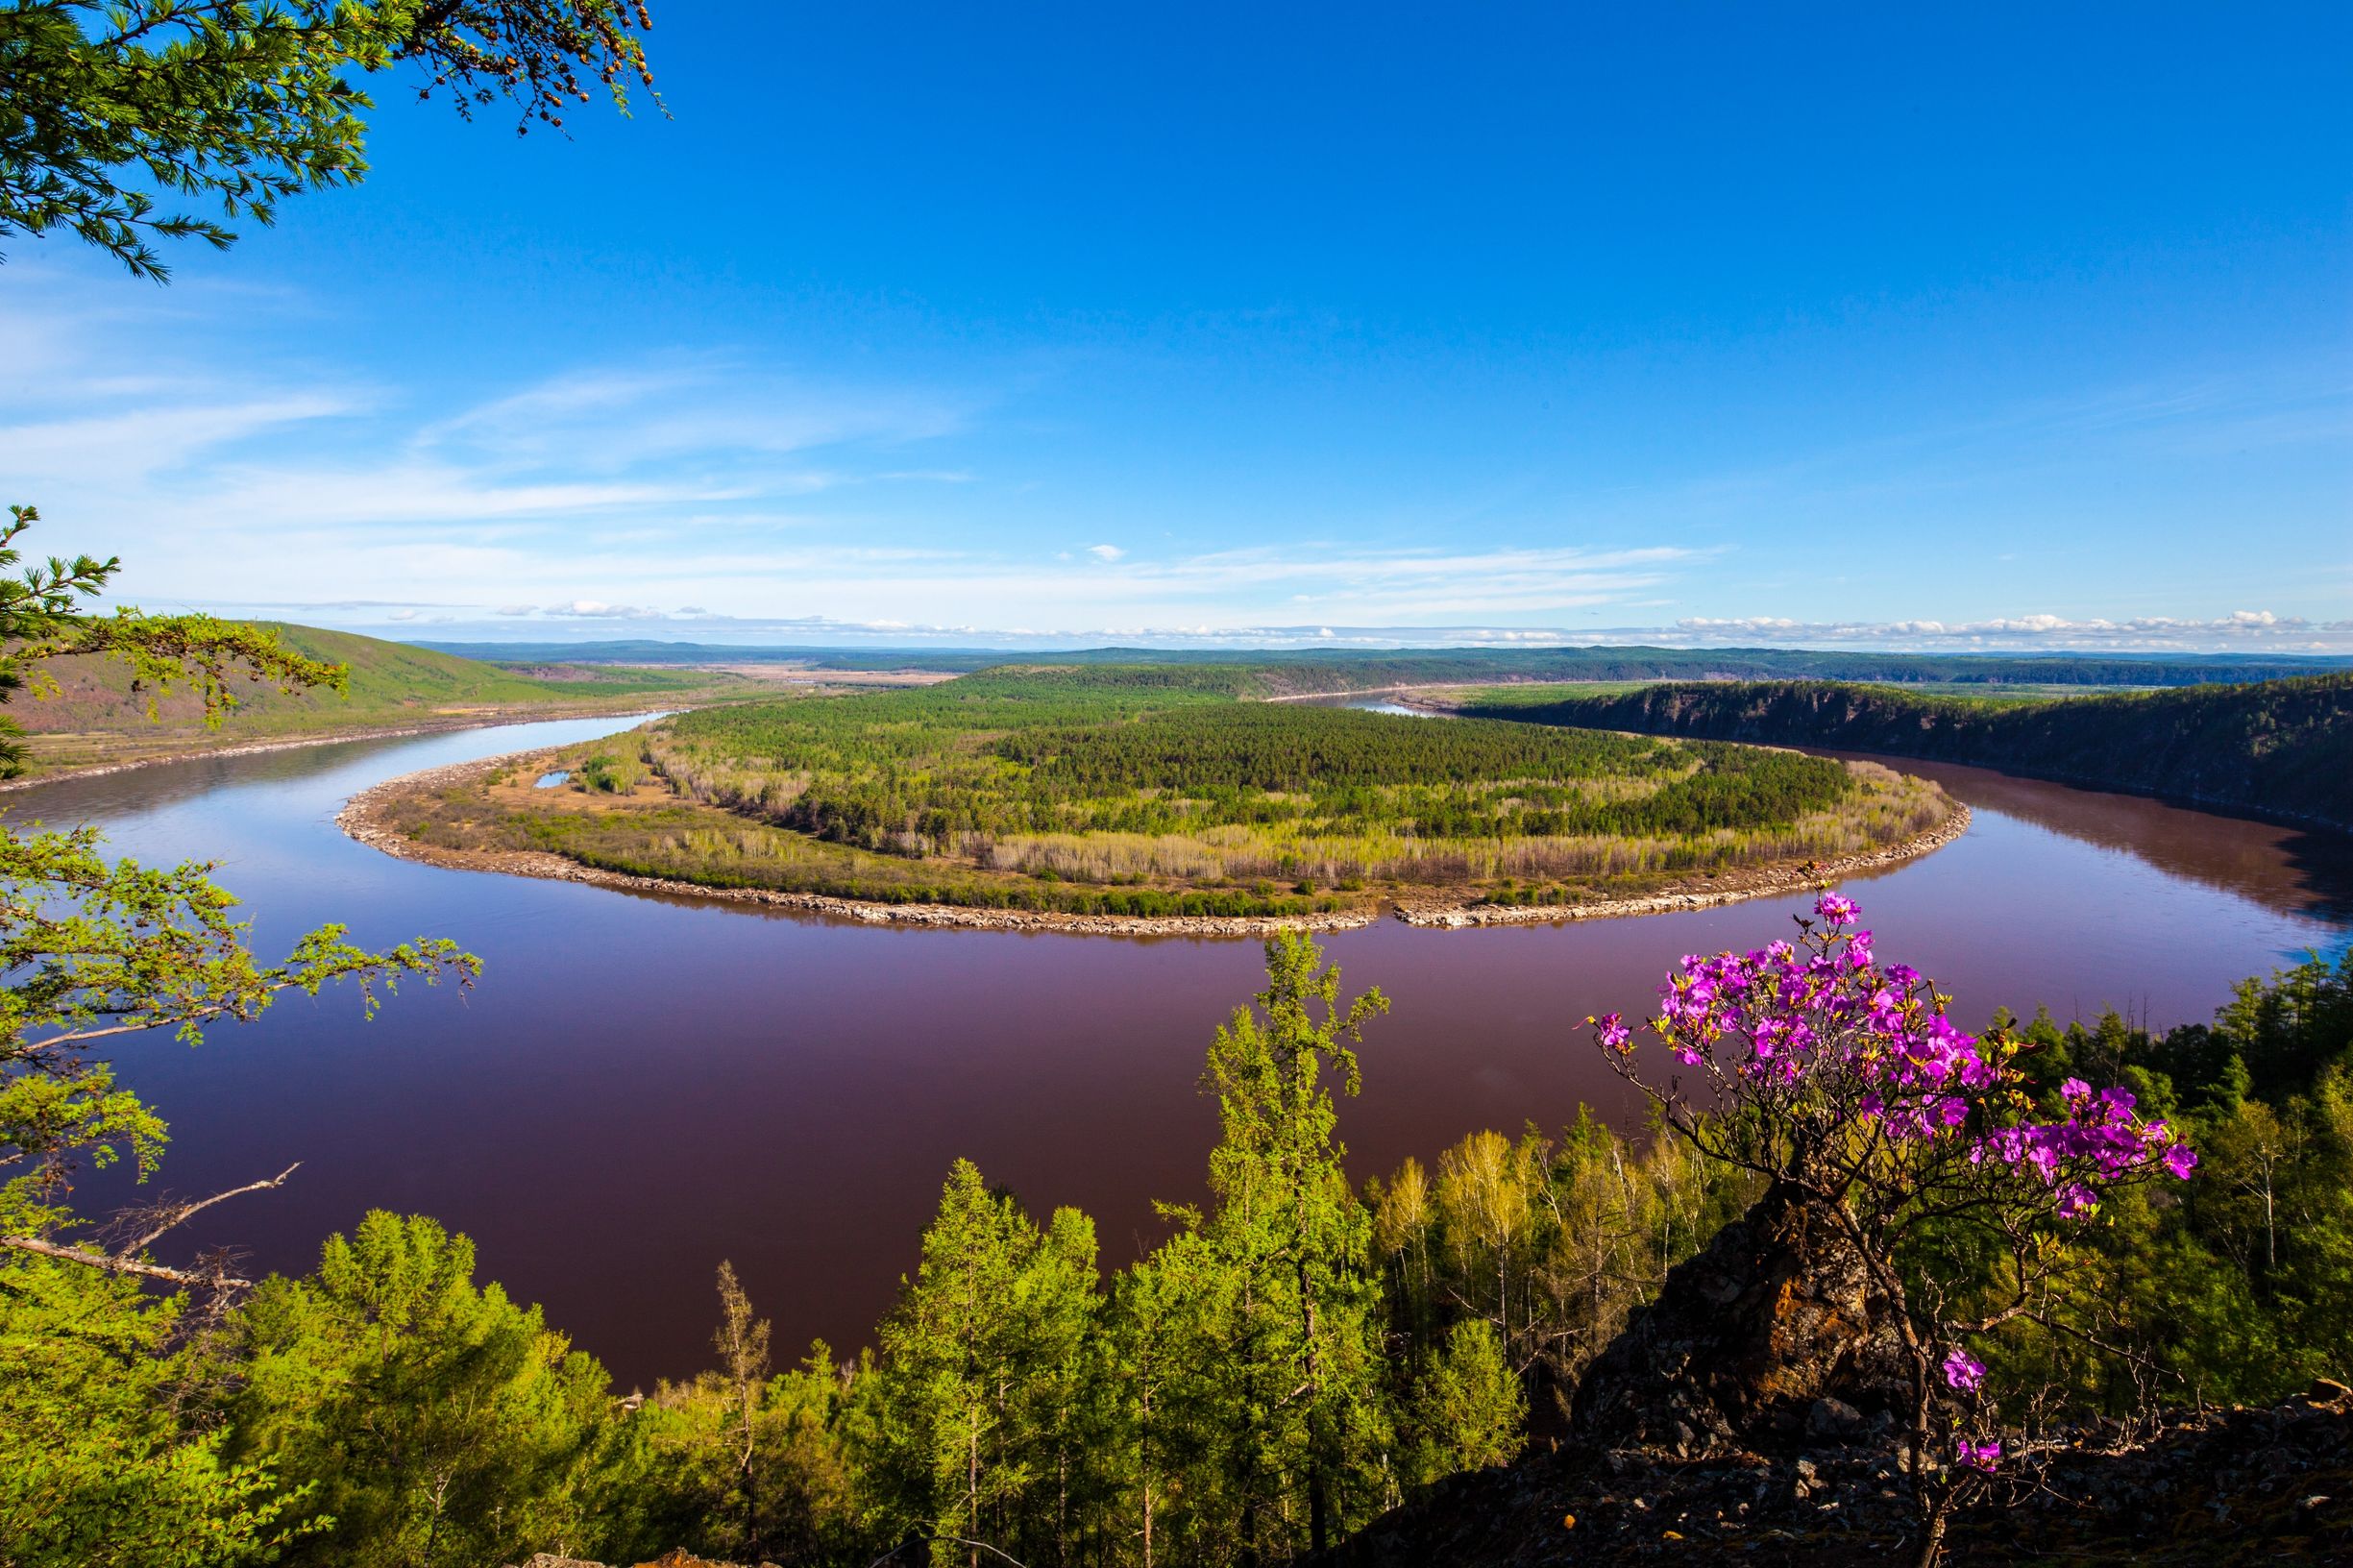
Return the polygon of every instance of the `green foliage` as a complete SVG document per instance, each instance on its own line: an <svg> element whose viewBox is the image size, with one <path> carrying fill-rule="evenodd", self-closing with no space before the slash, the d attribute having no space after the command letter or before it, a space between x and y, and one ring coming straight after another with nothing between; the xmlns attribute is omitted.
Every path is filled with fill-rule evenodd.
<svg viewBox="0 0 2353 1568"><path fill-rule="evenodd" d="M215 725L241 701L230 683L235 674L251 685L288 693L306 688L345 689L342 670L285 647L268 627L195 615L153 617L126 607L110 619L83 614L79 602L97 596L119 570L119 561L81 555L69 560L54 557L0 580L0 703L33 683L37 696L49 696L56 684L47 668L59 660L120 667L127 693L152 717L161 697L184 689L206 723ZM15 541L39 519L37 507L12 505L11 523L0 530L0 571L18 566L22 556ZM23 726L13 720L0 720L0 777L14 777L24 770Z"/></svg>
<svg viewBox="0 0 2353 1568"><path fill-rule="evenodd" d="M1386 998L1373 990L1340 1006L1338 969L1322 968L1317 943L1299 932L1267 941L1268 987L1217 1032L1205 1079L1219 1100L1221 1136L1209 1164L1213 1205L1187 1227L1198 1237L1213 1291L1197 1320L1207 1338L1194 1354L1219 1372L1210 1395L1219 1419L1202 1423L1222 1485L1195 1507L1203 1532L1247 1561L1285 1557L1303 1545L1316 1548L1382 1507L1392 1486L1385 1457L1390 1447L1377 1282L1370 1267L1370 1216L1347 1181L1333 1088L1353 1096L1360 1082L1355 1047L1366 1020L1387 1010Z"/></svg>
<svg viewBox="0 0 2353 1568"><path fill-rule="evenodd" d="M230 1461L216 1403L229 1375L219 1330L236 1282L217 1257L185 1269L156 1262L150 1250L175 1224L216 1199L158 1205L122 1218L101 1243L68 1206L73 1172L128 1159L142 1182L156 1167L167 1133L162 1118L118 1080L101 1042L163 1028L195 1044L210 1022L251 1020L282 992L355 983L368 1011L404 977L470 982L478 965L446 942L424 941L377 955L349 945L337 925L309 933L280 966L257 964L229 896L198 863L166 870L107 860L95 833L0 833L0 1563L227 1564L276 1559L318 1529L306 1484L284 1485L266 1462ZM191 617L86 619L77 608L116 568L84 557L31 569L0 590L0 700L47 660L81 652L119 659L149 686L191 685L208 716L233 705L224 684L233 671L289 686L338 680L340 673L285 649L266 631ZM0 564L15 564L14 539L37 518L20 507L0 541ZM178 1287L167 1297L142 1294L149 1281Z"/></svg>
<svg viewBox="0 0 2353 1568"><path fill-rule="evenodd" d="M2178 1120L2202 1157L2195 1178L2179 1192L2120 1206L2085 1240L2091 1279L2068 1304L2067 1326L2119 1352L2104 1355L2077 1337L2020 1335L2000 1370L2022 1387L2058 1386L2065 1398L2098 1409L2126 1410L2193 1393L2209 1401L2265 1403L2293 1394L2320 1376L2343 1379L2353 1370L2353 953L2332 966L2316 958L2263 982L2247 981L2210 1024L2189 1024L2155 1037L2113 1016L2062 1028L2041 1016L2024 1028L2040 1076L2049 1085L2070 1074L2107 1070L2137 1084L2144 1100Z"/></svg>
<svg viewBox="0 0 2353 1568"><path fill-rule="evenodd" d="M989 1191L974 1165L959 1160L949 1173L938 1215L923 1237L921 1264L882 1329L868 1400L870 1480L876 1517L891 1535L906 1531L987 1540L1027 1562L1069 1561L1090 1523L1090 1456L1101 1384L1095 1358L1095 1329L1101 1307L1092 1223L1073 1210L1059 1210L1041 1230L1010 1196Z"/></svg>
<svg viewBox="0 0 2353 1568"><path fill-rule="evenodd" d="M406 819L425 842L452 848L545 848L609 870L860 899L1140 917L1303 915L1363 904L1367 888L1450 891L1557 905L1715 867L1824 858L1902 838L1942 818L1948 806L1932 788L1885 772L1758 748L1666 743L1488 723L1434 723L1349 710L1236 701L1233 671L1171 665L994 671L919 690L703 709L651 726L645 754L686 812L567 813L556 800L497 801L473 794L427 802Z"/></svg>
<svg viewBox="0 0 2353 1568"><path fill-rule="evenodd" d="M852 1373L832 1365L828 1349L820 1342L801 1364L752 1384L748 1421L743 1387L723 1369L679 1384L664 1383L629 1420L641 1468L599 1495L601 1507L641 1516L634 1552L646 1556L679 1547L721 1560L773 1559L784 1562L864 1562L873 1556L853 1484L860 1475L850 1448Z"/></svg>
<svg viewBox="0 0 2353 1568"><path fill-rule="evenodd" d="M422 95L449 92L462 113L503 95L516 103L522 123L561 124L562 111L590 98L581 76L595 77L625 111L628 79L651 86L636 33L650 21L637 0L7 0L0 4L0 77L8 82L6 131L0 135L0 234L62 230L115 257L135 275L161 281L168 273L152 240L194 237L223 249L236 237L226 223L157 205L217 204L225 220L272 223L279 201L302 191L357 183L364 173L364 113L374 106L353 78L408 64Z"/></svg>
<svg viewBox="0 0 2353 1568"><path fill-rule="evenodd" d="M45 768L65 768L226 744L476 718L499 712L625 712L676 701L740 699L753 683L723 673L549 666L517 669L484 664L384 640L285 624L215 622L179 617L166 624L203 630L249 667L257 651L300 662L303 680L236 678L226 666L210 690L200 690L184 678L158 680L103 652L59 654L40 665L33 701L17 709L24 727L39 735L35 760Z"/></svg>
<svg viewBox="0 0 2353 1568"><path fill-rule="evenodd" d="M331 983L354 982L367 1011L404 976L470 983L479 965L446 941L419 941L379 955L351 946L337 925L303 937L282 966L257 966L232 913L236 901L193 862L166 870L105 859L94 830L31 834L0 825L0 1247L184 1284L194 1277L149 1262L144 1249L189 1210L154 1216L110 1253L55 1239L73 1221L64 1202L76 1164L109 1165L128 1153L141 1181L156 1168L166 1126L91 1050L99 1041L165 1027L192 1045L213 1020L249 1021L290 988L313 995ZM67 652L93 651L125 661L145 679L193 683L210 714L231 703L222 687L232 668L290 685L339 678L339 672L286 650L263 631L192 617L155 619L129 612L102 621L82 615L78 602L99 591L118 567L85 556L28 569L14 582L0 579L0 702L23 688L29 671ZM0 568L19 560L14 542L37 516L20 506L0 538ZM0 732L0 772L15 761Z"/></svg>
<svg viewBox="0 0 2353 1568"><path fill-rule="evenodd" d="M0 1561L12 1568L221 1568L269 1561L311 1528L294 1522L307 1496L282 1488L266 1466L229 1463L222 1457L228 1433L204 1414L231 1367L183 1298L153 1299L128 1280L77 1264L0 1254Z"/></svg>
<svg viewBox="0 0 2353 1568"><path fill-rule="evenodd" d="M664 770L695 794L761 810L779 822L822 839L876 849L937 853L958 836L1042 833L1158 835L1287 823L1323 835L1389 829L1429 841L1573 834L1685 835L1787 821L1838 805L1852 786L1839 766L1787 753L1718 747L1688 748L1620 737L1488 723L1432 723L1347 709L1215 701L1214 673L1168 667L1029 676L981 675L914 692L683 715L656 732ZM751 775L739 784L699 778L740 771Z"/></svg>
<svg viewBox="0 0 2353 1568"><path fill-rule="evenodd" d="M1492 1130L1470 1134L1440 1155L1434 1178L1414 1159L1367 1190L1393 1342L1400 1357L1441 1372L1456 1331L1476 1324L1492 1333L1498 1356L1549 1409L1572 1388L1585 1366L1621 1330L1630 1312L1654 1297L1669 1269L1692 1254L1758 1195L1754 1181L1705 1161L1676 1140L1654 1137L1635 1148L1581 1107L1578 1118L1555 1139L1530 1129L1515 1140ZM1416 1473L1426 1477L1434 1451L1423 1434Z"/></svg>
<svg viewBox="0 0 2353 1568"><path fill-rule="evenodd" d="M165 1126L89 1049L96 1041L159 1028L175 1029L190 1044L215 1020L249 1021L287 989L314 995L330 985L348 981L359 989L366 1011L404 977L470 983L479 965L446 941L423 940L378 954L354 947L335 925L308 934L280 966L258 966L244 942L233 896L209 881L209 868L196 863L162 870L106 859L93 830L22 835L0 828L0 965L12 981L0 993L0 1245L32 1239L69 1221L61 1203L76 1164L107 1165L127 1154L142 1179L156 1167Z"/></svg>
<svg viewBox="0 0 2353 1568"><path fill-rule="evenodd" d="M549 1546L577 1556L601 1547L606 1531L594 1484L615 1447L603 1370L543 1325L539 1309L515 1306L497 1286L475 1286L473 1244L428 1220L373 1212L352 1235L330 1237L313 1277L267 1280L239 1313L245 1383L229 1404L234 1455L308 1484L306 1516L332 1527L287 1549L284 1562L408 1568L509 1561Z"/></svg>
<svg viewBox="0 0 2353 1568"><path fill-rule="evenodd" d="M1807 682L1657 684L1619 697L1563 697L1545 705L1470 703L1464 710L1551 724L1786 745L1808 745L1975 764L2101 787L2167 796L2353 828L2353 673L2301 678L2038 702L1993 702L1965 698L1921 696L1887 688Z"/></svg>
<svg viewBox="0 0 2353 1568"><path fill-rule="evenodd" d="M1484 1320L1467 1319L1454 1324L1441 1347L1430 1355L1401 1418L1401 1472L1409 1484L1424 1484L1462 1471L1507 1463L1521 1449L1528 1402L1520 1377L1505 1357L1501 1335Z"/></svg>

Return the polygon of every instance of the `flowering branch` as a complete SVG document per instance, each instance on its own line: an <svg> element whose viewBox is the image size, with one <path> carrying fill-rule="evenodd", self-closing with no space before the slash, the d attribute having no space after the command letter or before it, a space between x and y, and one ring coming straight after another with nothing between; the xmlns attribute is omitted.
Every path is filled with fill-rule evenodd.
<svg viewBox="0 0 2353 1568"><path fill-rule="evenodd" d="M1643 1069L1634 1030L1619 1014L1587 1019L1610 1066L1658 1106L1664 1124L1707 1157L1757 1174L1816 1204L1852 1246L1883 1299L1912 1372L1911 1471L1923 1523L1922 1568L1936 1562L1949 1513L2000 1466L2001 1446L1984 1364L1964 1343L2031 1312L2037 1289L2069 1261L2068 1234L2096 1217L2105 1195L2159 1176L2188 1179L2197 1157L2167 1121L2143 1116L2131 1091L2067 1079L2054 1099L2038 1096L2018 1062L2025 1047L2002 1029L1973 1037L1949 1020L1950 999L1908 965L1879 962L1853 900L1825 887L1796 939L1741 953L1685 956L1660 992L1660 1014L1644 1025L1679 1066L1660 1083ZM2001 1286L1972 1259L1998 1258ZM1958 1232L1976 1244L1964 1249L1936 1243Z"/></svg>

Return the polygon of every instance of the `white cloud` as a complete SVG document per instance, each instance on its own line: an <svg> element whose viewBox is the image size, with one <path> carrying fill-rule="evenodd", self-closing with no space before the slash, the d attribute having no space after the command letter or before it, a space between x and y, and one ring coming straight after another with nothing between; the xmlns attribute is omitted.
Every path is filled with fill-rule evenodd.
<svg viewBox="0 0 2353 1568"><path fill-rule="evenodd" d="M665 612L656 607L610 603L593 600L576 600L567 603L549 606L545 612L549 616L587 619L658 620L667 618Z"/></svg>
<svg viewBox="0 0 2353 1568"><path fill-rule="evenodd" d="M2264 610L2237 610L2206 619L2156 616L2124 619L2072 618L2045 612L1973 620L1919 619L1883 622L1812 622L1781 617L1685 618L1672 629L1699 642L1724 644L1747 640L1806 646L1875 644L1915 648L2101 649L2146 651L2265 649L2281 651L2310 651L2353 647L2353 621L2318 621Z"/></svg>
<svg viewBox="0 0 2353 1568"><path fill-rule="evenodd" d="M1115 563L1125 555L1126 551L1119 547L1108 544L1097 544L1087 547L1085 552L1098 561L1106 563Z"/></svg>

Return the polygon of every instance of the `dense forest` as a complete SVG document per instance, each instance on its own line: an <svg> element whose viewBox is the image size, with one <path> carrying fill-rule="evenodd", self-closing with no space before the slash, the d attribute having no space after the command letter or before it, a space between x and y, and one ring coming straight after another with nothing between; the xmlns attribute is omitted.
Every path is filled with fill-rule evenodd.
<svg viewBox="0 0 2353 1568"><path fill-rule="evenodd" d="M2001 704L1866 686L1814 682L1675 683L1608 695L1534 692L1465 695L1462 713L1605 730L1823 747L1950 761L2343 828L2353 828L2353 678L2341 674L2260 683Z"/></svg>
<svg viewBox="0 0 2353 1568"><path fill-rule="evenodd" d="M1215 1034L1203 1082L1221 1109L1205 1206L1171 1208L1172 1236L1134 1262L1107 1260L1085 1214L1035 1214L967 1163L952 1167L895 1306L854 1356L820 1344L788 1361L729 1271L719 1272L713 1368L627 1398L542 1314L478 1278L472 1245L425 1218L372 1213L301 1278L269 1278L242 1301L149 1287L68 1262L10 1253L0 1264L0 1533L11 1568L176 1564L494 1564L550 1550L631 1561L678 1545L733 1560L861 1566L912 1533L984 1544L1031 1565L1270 1562L1354 1527L1441 1475L1508 1458L1560 1423L1563 1392L1665 1275L1754 1195L1748 1182L1667 1139L1627 1139L1583 1115L1560 1132L1481 1133L1374 1181L1350 1178L1338 1119L1360 1072L1382 1071L1377 993L1348 1001L1305 937L1271 942L1267 989ZM2120 1197L2071 1237L2077 1281L2046 1328L2022 1322L1997 1338L1989 1378L2043 1422L2170 1401L2269 1401L2353 1361L2353 958L2248 982L2211 1022L2151 1035L2114 1016L2063 1027L2040 1015L2019 1030L2038 1090L2055 1103L2077 1074L2120 1081L2190 1134L2204 1162L2197 1182Z"/></svg>
<svg viewBox="0 0 2353 1568"><path fill-rule="evenodd" d="M537 846L609 870L870 899L1133 915L1288 914L1367 902L1401 889L1444 889L1554 904L1681 872L1826 858L1898 841L1941 821L1950 808L1931 787L1885 772L1777 751L1477 722L1436 723L1351 710L1236 700L1244 672L1173 665L993 671L921 689L701 710L651 725L634 757L590 747L566 760L576 792L624 796L594 807L535 792L422 794L397 816L413 840L450 849Z"/></svg>

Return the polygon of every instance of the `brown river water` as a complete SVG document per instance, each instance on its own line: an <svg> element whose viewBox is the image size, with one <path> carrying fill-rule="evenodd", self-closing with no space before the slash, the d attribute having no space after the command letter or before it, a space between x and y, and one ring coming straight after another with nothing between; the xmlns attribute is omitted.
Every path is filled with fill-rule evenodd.
<svg viewBox="0 0 2353 1568"><path fill-rule="evenodd" d="M818 1335L853 1350L893 1298L951 1159L966 1155L1038 1211L1074 1204L1095 1216L1107 1264L1124 1262L1159 1236L1152 1201L1198 1199L1215 1115L1196 1086L1211 1031L1260 981L1256 943L896 928L575 885L456 871L394 860L345 839L331 819L358 788L429 766L611 732L618 722L592 719L202 761L50 784L3 798L14 822L98 823L120 852L154 861L204 857L245 901L264 954L331 919L370 945L448 934L485 960L475 992L406 990L368 1024L351 996L286 999L255 1026L218 1029L199 1049L147 1037L120 1053L123 1074L171 1119L174 1139L158 1184L176 1193L207 1192L304 1164L284 1188L222 1204L165 1252L233 1242L258 1269L299 1270L370 1206L430 1213L478 1240L481 1269L607 1362L625 1387L707 1365L716 1263L732 1259L784 1351ZM1970 833L1924 860L1851 884L1882 953L1935 975L1968 1018L2045 1004L2063 1018L2114 1007L2159 1025L2207 1017L2239 979L2353 941L2353 841L1964 768L1903 762L1973 805ZM1784 935L1796 898L1573 924L1444 931L1387 922L1324 939L1351 989L1378 984L1394 1007L1367 1032L1362 1097L1342 1105L1342 1132L1360 1175L1435 1153L1470 1130L1569 1120L1581 1100L1621 1121L1633 1113L1581 1027L1588 1013L1643 1010L1676 956ZM84 1188L88 1209L129 1200L110 1178Z"/></svg>

